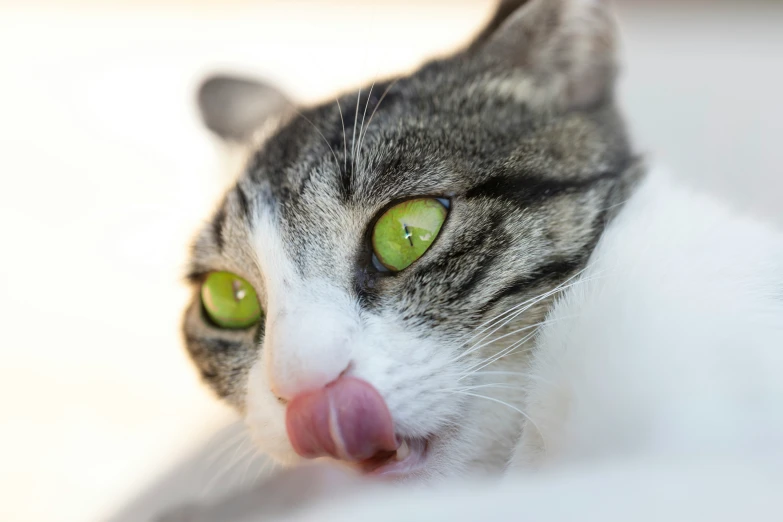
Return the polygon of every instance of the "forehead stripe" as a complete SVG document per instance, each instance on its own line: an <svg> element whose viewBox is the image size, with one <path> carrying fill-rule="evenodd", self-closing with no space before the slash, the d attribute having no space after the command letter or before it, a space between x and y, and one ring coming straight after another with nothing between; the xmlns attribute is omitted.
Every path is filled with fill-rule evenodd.
<svg viewBox="0 0 783 522"><path fill-rule="evenodd" d="M466 197L470 198L479 197L500 198L519 203L530 204L565 194L589 190L602 181L617 179L623 170L618 171L602 172L583 179L559 180L528 176L520 173L513 173L506 175L493 176L467 191Z"/></svg>
<svg viewBox="0 0 783 522"><path fill-rule="evenodd" d="M219 251L222 252L225 243L224 238L224 230L226 219L225 201L212 219L211 227L214 243Z"/></svg>
<svg viewBox="0 0 783 522"><path fill-rule="evenodd" d="M251 203L246 193L239 183L237 183L234 189L241 214L244 219L250 224L252 224L252 212Z"/></svg>

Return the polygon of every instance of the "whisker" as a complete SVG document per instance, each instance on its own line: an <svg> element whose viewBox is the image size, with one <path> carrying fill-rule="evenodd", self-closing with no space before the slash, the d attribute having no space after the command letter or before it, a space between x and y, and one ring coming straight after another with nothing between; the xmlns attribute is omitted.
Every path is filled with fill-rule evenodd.
<svg viewBox="0 0 783 522"><path fill-rule="evenodd" d="M579 280L564 287L561 285L534 298L528 300L521 304L514 307L517 308L523 304L528 304L524 308L517 310L501 324L496 326L489 332L485 329L482 337L475 342L480 343L496 332L500 330L512 321L519 317L523 313L539 302L549 297L555 293L560 291L564 291L578 284L582 284L595 278L593 277ZM449 362L454 362L476 351L477 347L475 345L453 359ZM541 322L537 325L542 326L546 323ZM462 344L467 344L471 339ZM477 337L474 334L473 338ZM481 333L476 335L482 335Z"/></svg>
<svg viewBox="0 0 783 522"><path fill-rule="evenodd" d="M545 320L540 322L523 327L499 336L479 344L474 345L468 350L464 352L455 358L454 361L455 362L485 347L507 338L537 327L547 324Z"/></svg>
<svg viewBox="0 0 783 522"><path fill-rule="evenodd" d="M568 284L573 280L582 274L587 269L584 268L562 282L554 288L516 305L495 317L482 324L477 327L477 333L467 340L465 344L470 342L477 337L482 335L488 329L493 327L495 323L502 320L509 314L519 311L519 308L529 304L535 304L541 300L557 292L566 290L575 284L583 282L583 280Z"/></svg>
<svg viewBox="0 0 783 522"><path fill-rule="evenodd" d="M276 467L276 464L271 458L267 457L267 461L259 470L256 474L252 482L255 483L262 477L264 473Z"/></svg>
<svg viewBox="0 0 783 522"><path fill-rule="evenodd" d="M205 462L207 471L216 463L218 459L228 453L232 448L236 451L243 441L243 439L247 441L248 433L247 428L243 426L239 432L234 434L228 439L222 442L219 447L210 456L206 458Z"/></svg>
<svg viewBox="0 0 783 522"><path fill-rule="evenodd" d="M489 325L504 316L514 311L520 307L538 298L541 294L537 295L527 300L512 307L504 312L493 318L478 326L478 330L482 328ZM569 282L583 273L587 269L582 269L572 276L568 278L562 282L553 289L544 293L557 290L558 289L569 283Z"/></svg>
<svg viewBox="0 0 783 522"><path fill-rule="evenodd" d="M215 485L243 459L256 450L251 443L251 446L240 454L238 448L233 457L221 470L220 472L214 474L204 487L202 489L201 495L204 496L211 492ZM243 444L239 447L244 447L244 442Z"/></svg>
<svg viewBox="0 0 783 522"><path fill-rule="evenodd" d="M341 121L343 137L344 159L344 171L347 171L347 143L346 139L345 126L343 114L339 100L337 97L336 101Z"/></svg>
<svg viewBox="0 0 783 522"><path fill-rule="evenodd" d="M484 347L488 346L508 337L510 337L520 333L534 328L538 328L564 320L576 317L574 314L569 316L563 316L552 319L546 319L537 323L524 327L494 338L479 345L476 345L462 355L468 355Z"/></svg>
<svg viewBox="0 0 783 522"><path fill-rule="evenodd" d="M488 370L486 371L478 372L474 372L474 375L514 375L526 377L530 377L534 375L528 372L513 371L493 370Z"/></svg>
<svg viewBox="0 0 783 522"><path fill-rule="evenodd" d="M339 161L331 145L324 135L312 121L308 118L300 111L291 105L294 111L302 118L309 123L325 142L329 148L335 161L335 165L338 171L340 170Z"/></svg>
<svg viewBox="0 0 783 522"><path fill-rule="evenodd" d="M529 387L513 382L496 382L494 383L481 383L473 385L460 386L453 388L444 388L439 391L444 391L465 390L489 387L495 387L520 390L527 390ZM506 372L502 371L489 371L487 372L481 372L477 375L485 375L489 374L494 375L509 375L520 376L527 379L552 385L554 384L551 380L547 379L536 373L528 372L520 372L510 371Z"/></svg>
<svg viewBox="0 0 783 522"><path fill-rule="evenodd" d="M370 100L372 96L372 92L375 84L375 81L372 82L366 101L365 106L363 113L362 121L359 132L359 145L356 151L357 157L357 161L361 161L362 134L363 136L364 125L368 106Z"/></svg>
<svg viewBox="0 0 783 522"><path fill-rule="evenodd" d="M364 131L364 132L360 137L360 148L362 145L365 137L372 121L381 104L392 87L397 84L400 78L397 78L389 84L380 97L378 102L375 106L368 121L367 126Z"/></svg>
<svg viewBox="0 0 783 522"><path fill-rule="evenodd" d="M355 173L356 167L356 147L355 149L356 141L356 131L358 119L359 106L360 102L361 92L360 88L357 97L355 116L353 124L352 149L352 155L351 153L352 161L352 169Z"/></svg>
<svg viewBox="0 0 783 522"><path fill-rule="evenodd" d="M464 375L457 380L461 380L486 367L492 364L498 360L511 354L517 352L519 348L523 345L537 333L535 330L518 341L484 361L472 366L466 370Z"/></svg>
<svg viewBox="0 0 783 522"><path fill-rule="evenodd" d="M625 205L631 198L632 197L629 197L622 201L606 207L599 209L599 211L603 212L611 210L617 207Z"/></svg>
<svg viewBox="0 0 783 522"><path fill-rule="evenodd" d="M533 419L525 412L515 406L496 398L464 391L458 391L453 393L489 400L505 406L517 412L530 422L537 430L542 441L544 453L546 451L546 442L544 438L543 433Z"/></svg>
<svg viewBox="0 0 783 522"><path fill-rule="evenodd" d="M524 331L539 327L547 322L543 321L541 322L527 326L499 336L484 342L480 344L475 345L467 351L462 353L462 354L453 360L456 361L472 353L506 338L516 335Z"/></svg>
<svg viewBox="0 0 783 522"><path fill-rule="evenodd" d="M249 471L251 467L251 464L255 462L258 458L262 456L258 448L254 447L254 450L249 458L246 458L246 463L242 473L239 482L239 486L242 487L245 483L246 476Z"/></svg>
<svg viewBox="0 0 783 522"><path fill-rule="evenodd" d="M449 362L455 362L475 352L478 348L484 345L477 345L496 332L503 328L510 322L517 318L530 307L526 307L515 314L499 326L476 341L476 344L469 348L464 352L458 355Z"/></svg>
<svg viewBox="0 0 783 522"><path fill-rule="evenodd" d="M568 319L565 317L561 317L556 319L545 319L535 324L529 325L509 333L504 334L481 344L476 344L464 352L453 358L449 363L455 362L473 353L482 348L498 341L532 328L540 327L564 319ZM518 317L537 303L534 302L521 310L512 317L477 341L475 342L480 343ZM549 295L543 295L537 300L545 299Z"/></svg>

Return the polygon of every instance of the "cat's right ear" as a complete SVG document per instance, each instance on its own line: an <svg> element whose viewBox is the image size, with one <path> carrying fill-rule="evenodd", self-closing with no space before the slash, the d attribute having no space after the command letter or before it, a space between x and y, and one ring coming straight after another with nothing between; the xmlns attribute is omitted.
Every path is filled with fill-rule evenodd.
<svg viewBox="0 0 783 522"><path fill-rule="evenodd" d="M202 120L207 128L223 140L242 143L250 140L254 132L262 126L268 119L282 113L289 104L285 96L278 90L264 83L248 78L222 74L208 77L198 86L197 101Z"/></svg>

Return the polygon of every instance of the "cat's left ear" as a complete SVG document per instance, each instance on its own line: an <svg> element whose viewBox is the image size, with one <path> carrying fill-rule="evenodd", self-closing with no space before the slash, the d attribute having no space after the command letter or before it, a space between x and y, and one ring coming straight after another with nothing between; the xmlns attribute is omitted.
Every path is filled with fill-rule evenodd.
<svg viewBox="0 0 783 522"><path fill-rule="evenodd" d="M205 79L198 88L197 101L201 116L206 127L223 140L242 143L248 141L256 130L260 128L267 120L281 113L290 105L287 99L280 91L269 85L253 79L229 75L214 75Z"/></svg>
<svg viewBox="0 0 783 522"><path fill-rule="evenodd" d="M527 91L532 101L552 104L561 109L584 107L600 102L610 96L615 82L617 34L615 19L606 0L503 0L489 25L469 48L468 53L496 70L519 71L525 79L518 87Z"/></svg>

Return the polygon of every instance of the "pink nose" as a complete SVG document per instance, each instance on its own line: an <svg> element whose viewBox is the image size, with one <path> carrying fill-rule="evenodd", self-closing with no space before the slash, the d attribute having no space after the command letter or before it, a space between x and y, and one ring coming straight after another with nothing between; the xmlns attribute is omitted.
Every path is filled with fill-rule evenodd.
<svg viewBox="0 0 783 522"><path fill-rule="evenodd" d="M359 461L368 459L381 452L394 451L398 448L392 417L384 400L375 388L365 381L349 376L343 376L322 388L304 393L293 398L288 404L286 414L287 434L294 449L301 457L310 458L326 456L348 461Z"/></svg>

